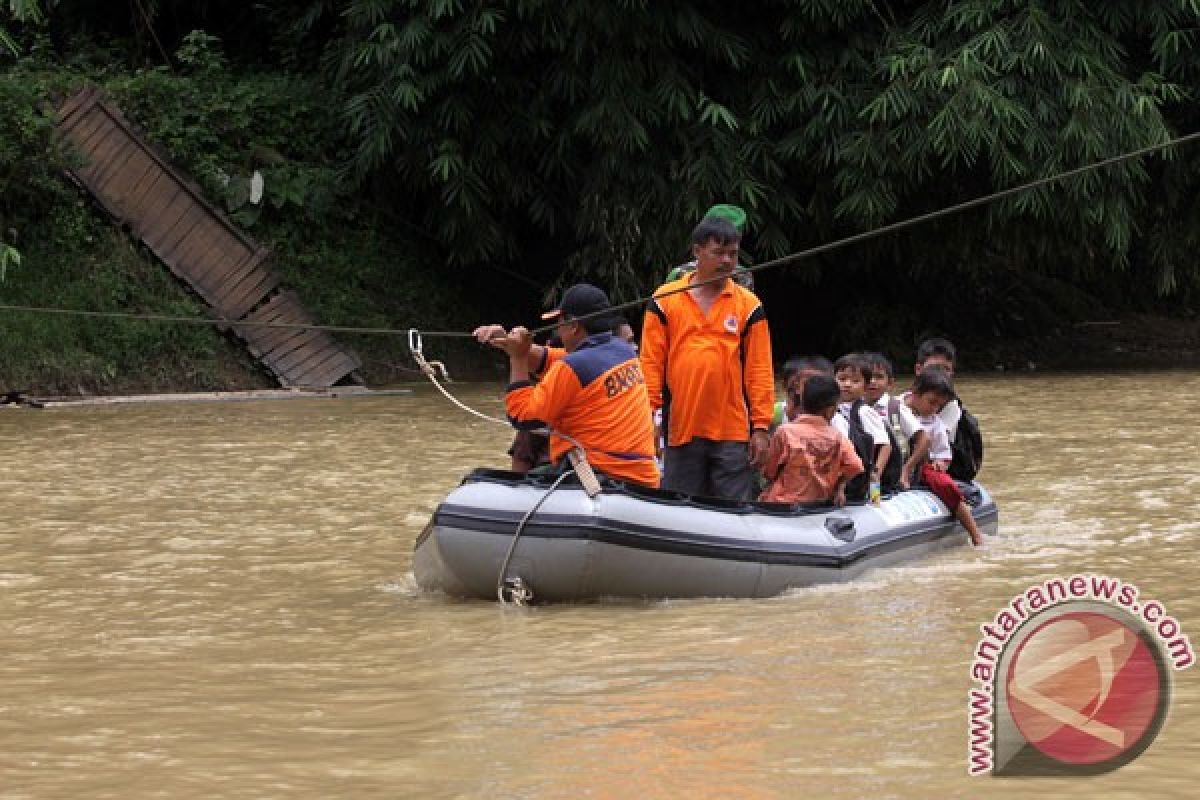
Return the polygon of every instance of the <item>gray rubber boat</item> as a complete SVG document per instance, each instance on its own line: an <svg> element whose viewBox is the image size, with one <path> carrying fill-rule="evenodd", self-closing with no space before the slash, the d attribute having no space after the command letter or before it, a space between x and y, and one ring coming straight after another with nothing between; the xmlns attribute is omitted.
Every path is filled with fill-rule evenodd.
<svg viewBox="0 0 1200 800"><path fill-rule="evenodd" d="M795 587L849 580L861 572L967 542L967 534L932 493L918 489L889 496L879 505L807 508L770 503L738 503L605 482L603 492L591 498L572 475L547 496L552 480L492 470L476 470L445 498L416 542L413 568L418 586L456 596L496 599L501 569L509 558L504 578L525 600L556 602L599 598L768 597ZM979 484L962 484L982 532L996 534L999 512L989 493Z"/></svg>

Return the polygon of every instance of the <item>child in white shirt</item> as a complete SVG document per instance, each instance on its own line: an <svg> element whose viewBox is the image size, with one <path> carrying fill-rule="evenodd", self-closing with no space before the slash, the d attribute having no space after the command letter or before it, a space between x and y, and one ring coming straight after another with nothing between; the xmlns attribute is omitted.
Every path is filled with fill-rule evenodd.
<svg viewBox="0 0 1200 800"><path fill-rule="evenodd" d="M832 425L855 444L856 450L867 471L865 478L856 478L847 489L847 496L853 498L860 494L858 480L875 485L880 483L882 470L891 455L890 439L882 420L876 412L863 401L870 370L868 363L860 354L849 354L841 357L834 363L834 372L841 394L838 412L831 421Z"/></svg>
<svg viewBox="0 0 1200 800"><path fill-rule="evenodd" d="M892 436L892 456L882 471L884 492L891 488L908 489L928 455L928 436L909 407L898 397L890 394L895 384L894 368L891 361L881 353L867 353L866 357L871 369L870 377L863 398L879 415Z"/></svg>
<svg viewBox="0 0 1200 800"><path fill-rule="evenodd" d="M983 545L983 541L970 509L956 483L946 471L953 456L947 431L944 423L938 415L949 401L955 397L953 383L945 371L936 368L928 367L917 375L911 391L905 394L903 400L916 416L929 438L929 458L920 467L920 479L940 499L966 529L974 546L979 547Z"/></svg>

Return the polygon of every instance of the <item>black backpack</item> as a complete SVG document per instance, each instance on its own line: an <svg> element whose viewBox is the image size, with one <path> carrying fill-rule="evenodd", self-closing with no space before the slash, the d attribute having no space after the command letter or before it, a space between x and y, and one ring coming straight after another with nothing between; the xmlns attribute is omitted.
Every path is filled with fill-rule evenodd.
<svg viewBox="0 0 1200 800"><path fill-rule="evenodd" d="M847 419L847 435L864 466L864 472L849 481L845 487L847 501L865 501L868 495L870 476L872 470L875 443L872 435L863 428L860 415L865 403L860 399L853 403ZM875 413L872 408L870 413Z"/></svg>
<svg viewBox="0 0 1200 800"><path fill-rule="evenodd" d="M891 447L891 453L888 460L881 473L881 487L883 492L887 493L896 491L899 487L899 483L902 469L910 451L910 443L904 440L903 434L899 427L898 417L900 399L891 396L888 403L887 416L884 420L884 426L888 434Z"/></svg>
<svg viewBox="0 0 1200 800"><path fill-rule="evenodd" d="M961 415L957 428L954 440L951 444L952 460L948 470L949 475L956 480L966 482L973 481L983 463L984 447L978 420L960 402Z"/></svg>

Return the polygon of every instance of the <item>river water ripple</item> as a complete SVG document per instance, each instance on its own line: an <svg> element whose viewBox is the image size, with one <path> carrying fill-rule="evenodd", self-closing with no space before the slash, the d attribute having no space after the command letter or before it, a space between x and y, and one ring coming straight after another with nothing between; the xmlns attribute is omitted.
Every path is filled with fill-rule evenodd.
<svg viewBox="0 0 1200 800"><path fill-rule="evenodd" d="M1096 778L1020 781L966 777L968 667L979 631L1013 595L1044 578L1092 571L1122 577L1165 604L1200 643L1200 598L1193 573L1199 488L1200 424L1181 402L1200 393L1200 377L1190 373L965 378L962 393L983 424L988 450L983 478L1001 507L1001 534L982 555L960 548L844 585L797 591L779 598L568 606L515 610L421 594L411 578L411 545L442 495L475 465L503 466L510 432L463 414L424 386L412 396L256 403L0 411L5 509L0 540L0 798L518 797L1001 797L1034 790L1058 797L1192 796L1200 774L1200 669L1178 674L1168 723L1148 753L1115 773ZM499 385L456 386L470 404L493 413L501 411Z"/></svg>

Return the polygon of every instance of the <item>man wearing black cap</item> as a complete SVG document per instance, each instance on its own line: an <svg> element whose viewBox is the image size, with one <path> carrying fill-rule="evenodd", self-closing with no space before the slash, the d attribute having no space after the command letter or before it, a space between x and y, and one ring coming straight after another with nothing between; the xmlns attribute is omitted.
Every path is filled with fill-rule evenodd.
<svg viewBox="0 0 1200 800"><path fill-rule="evenodd" d="M637 354L630 344L612 335L614 320L607 294L591 284L577 284L566 291L558 308L543 317L557 319L557 332L565 351L545 350L545 373L536 385L530 378L531 333L519 326L501 337L487 338L490 344L505 351L510 360L510 382L505 400L509 418L517 429L551 428L550 459L557 464L576 443L581 446L594 469L615 478L656 488L659 479L655 456L654 430L648 397Z"/></svg>

